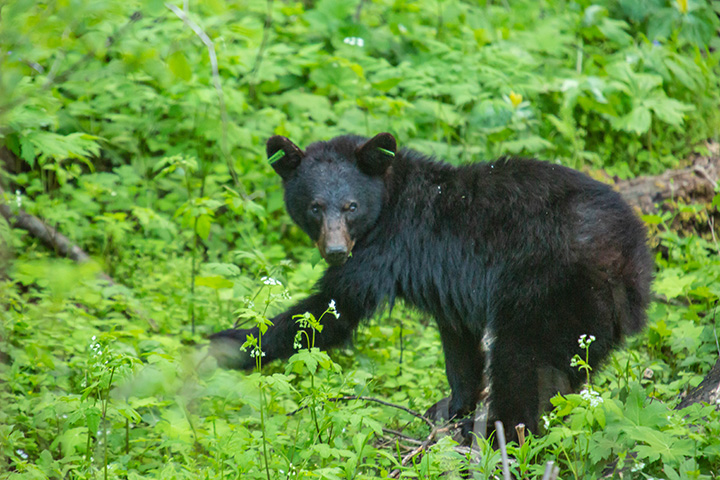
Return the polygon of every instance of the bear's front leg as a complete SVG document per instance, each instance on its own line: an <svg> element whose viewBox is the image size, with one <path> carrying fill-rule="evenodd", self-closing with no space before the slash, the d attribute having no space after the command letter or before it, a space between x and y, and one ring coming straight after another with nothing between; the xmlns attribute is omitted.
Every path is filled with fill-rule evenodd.
<svg viewBox="0 0 720 480"><path fill-rule="evenodd" d="M332 298L328 295L320 292L307 298L291 308L271 319L272 324L263 335L260 343L263 354L262 361L266 363L276 359L289 358L295 351L295 337L302 328L295 317L308 312L321 321L322 331L315 334L315 347L325 350L346 343L362 317L362 312L345 299L335 301L338 317L328 311ZM228 329L211 335L210 353L217 359L219 365L224 368L249 369L256 367L255 359L247 352L240 350L248 335L252 334L256 338L260 337L258 327L247 329ZM306 348L306 338L314 336L309 332L309 336L301 335L300 344Z"/></svg>

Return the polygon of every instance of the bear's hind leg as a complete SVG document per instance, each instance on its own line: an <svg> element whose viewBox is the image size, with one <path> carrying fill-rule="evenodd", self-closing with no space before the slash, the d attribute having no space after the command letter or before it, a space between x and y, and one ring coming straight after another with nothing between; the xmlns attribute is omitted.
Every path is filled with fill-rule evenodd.
<svg viewBox="0 0 720 480"><path fill-rule="evenodd" d="M490 420L488 424L491 429L495 420L500 420L503 424L507 441L517 441L516 425L521 423L534 434L538 434L539 388L539 358L531 346L520 342L516 336L498 334L495 338L490 351Z"/></svg>
<svg viewBox="0 0 720 480"><path fill-rule="evenodd" d="M485 354L482 348L481 340L466 329L455 329L449 323L438 321L438 325L442 341L446 364L446 373L452 393L448 410L449 418L462 418L474 412L482 390L485 360Z"/></svg>

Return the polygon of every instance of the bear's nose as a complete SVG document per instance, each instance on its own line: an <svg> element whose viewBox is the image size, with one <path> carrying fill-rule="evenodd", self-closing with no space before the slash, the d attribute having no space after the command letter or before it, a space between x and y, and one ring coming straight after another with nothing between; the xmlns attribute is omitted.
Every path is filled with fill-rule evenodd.
<svg viewBox="0 0 720 480"><path fill-rule="evenodd" d="M346 245L335 245L333 246L328 246L325 251L325 259L329 265L340 265L344 263L347 259L348 251Z"/></svg>

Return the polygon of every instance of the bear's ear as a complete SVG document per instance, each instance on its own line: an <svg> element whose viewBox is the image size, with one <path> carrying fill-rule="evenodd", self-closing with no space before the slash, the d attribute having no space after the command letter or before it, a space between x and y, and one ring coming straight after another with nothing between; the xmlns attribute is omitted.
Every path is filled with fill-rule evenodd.
<svg viewBox="0 0 720 480"><path fill-rule="evenodd" d="M299 165L305 154L294 144L290 140L283 136L273 136L267 141L266 150L269 162L275 171L285 180Z"/></svg>
<svg viewBox="0 0 720 480"><path fill-rule="evenodd" d="M369 175L374 176L379 176L384 174L391 165L396 154L397 147L395 138L389 133L380 133L365 143L356 150L357 163L360 170Z"/></svg>

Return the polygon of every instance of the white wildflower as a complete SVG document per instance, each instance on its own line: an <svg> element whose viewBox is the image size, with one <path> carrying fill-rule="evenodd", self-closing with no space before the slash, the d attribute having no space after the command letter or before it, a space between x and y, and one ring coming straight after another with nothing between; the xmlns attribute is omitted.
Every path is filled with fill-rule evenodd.
<svg viewBox="0 0 720 480"><path fill-rule="evenodd" d="M550 425L550 417L547 415L543 415L542 418L543 423L546 430L549 429Z"/></svg>
<svg viewBox="0 0 720 480"><path fill-rule="evenodd" d="M331 299L330 303L328 305L328 312L332 314L338 319L340 318L340 315L338 311L337 312L336 304L334 299Z"/></svg>
<svg viewBox="0 0 720 480"><path fill-rule="evenodd" d="M363 38L355 37L347 37L342 41L346 44L353 46L363 47L364 45L364 40Z"/></svg>
<svg viewBox="0 0 720 480"><path fill-rule="evenodd" d="M604 401L600 394L596 391L591 388L585 388L580 392L580 396L589 403L590 407L596 407L603 403Z"/></svg>
<svg viewBox="0 0 720 480"><path fill-rule="evenodd" d="M261 280L265 285L274 286L282 286L281 282L271 277L265 276L261 278Z"/></svg>
<svg viewBox="0 0 720 480"><path fill-rule="evenodd" d="M579 338L578 341L580 348L585 349L589 347L591 343L593 343L596 339L597 338L593 335L582 334Z"/></svg>

